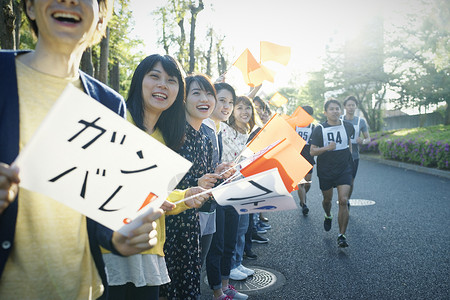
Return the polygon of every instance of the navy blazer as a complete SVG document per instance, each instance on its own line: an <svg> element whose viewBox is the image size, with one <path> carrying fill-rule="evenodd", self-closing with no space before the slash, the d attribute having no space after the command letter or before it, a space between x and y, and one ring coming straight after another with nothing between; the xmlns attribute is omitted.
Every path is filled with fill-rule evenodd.
<svg viewBox="0 0 450 300"><path fill-rule="evenodd" d="M2 50L0 53L0 110L0 162L10 164L17 158L19 151L19 104L15 63L15 59L17 55L27 51L20 51ZM101 279L105 288L102 298L106 297L108 286L102 256L100 249L100 245L116 254L120 255L114 248L112 244L112 237L113 231L87 217L87 227L91 252ZM87 94L124 118L126 109L123 97L112 89L81 71L80 72L80 78L84 89ZM11 250L14 245L14 239L18 206L17 197L0 216L0 279Z"/></svg>

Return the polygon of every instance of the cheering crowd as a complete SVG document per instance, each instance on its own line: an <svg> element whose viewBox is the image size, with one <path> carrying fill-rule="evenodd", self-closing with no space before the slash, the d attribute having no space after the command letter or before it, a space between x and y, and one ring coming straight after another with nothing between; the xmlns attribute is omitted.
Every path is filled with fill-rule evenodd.
<svg viewBox="0 0 450 300"><path fill-rule="evenodd" d="M215 83L203 74L185 75L179 63L171 56L154 54L145 58L135 69L126 101L118 93L79 70L82 54L86 48L98 42L103 35L112 11L112 0L26 0L24 4L26 15L37 38L35 51L0 51L1 80L0 123L0 299L200 299L200 272L205 271L215 299L248 299L246 295L235 290L228 280L244 280L255 272L241 264L244 258L257 259L251 248L252 243L269 243L261 234L270 229L265 216L258 214L238 214L233 207L218 205L210 195L201 192L214 187L233 176L233 168L245 146L272 115L268 104L256 95L258 88L253 89L249 95L238 96L222 75ZM50 198L19 187L20 170L12 165L19 152L27 143L63 90L70 83L191 162L192 166L160 208L151 211L141 225L128 236L115 232ZM347 114L343 116L340 102L332 98L325 103L326 122L316 126L300 127L296 131L309 143L301 153L312 165L317 155L317 170L325 214L324 227L328 232L332 226L331 203L334 186L338 189L339 207L338 220L339 226L338 247L348 247L345 234L348 221L349 201L358 164L357 144L367 143L369 139L366 122L353 115L358 101L350 96L344 103ZM306 197L311 179L312 169L299 186L298 193L303 214L308 215ZM185 198L190 199L177 205L173 203ZM309 114L313 114L311 107L303 107ZM361 131L365 137L362 141L359 135Z"/></svg>

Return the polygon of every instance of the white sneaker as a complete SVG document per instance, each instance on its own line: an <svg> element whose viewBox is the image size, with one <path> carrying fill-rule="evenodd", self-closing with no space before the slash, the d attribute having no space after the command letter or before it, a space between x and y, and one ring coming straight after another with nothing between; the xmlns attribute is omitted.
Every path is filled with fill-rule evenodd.
<svg viewBox="0 0 450 300"><path fill-rule="evenodd" d="M233 280L244 280L248 277L245 273L241 272L238 268L233 268L235 269L231 269L230 273L229 278Z"/></svg>
<svg viewBox="0 0 450 300"><path fill-rule="evenodd" d="M236 300L244 300L248 299L248 295L238 292L232 285L228 285L227 289L224 291L223 292L223 293L231 298L231 299Z"/></svg>
<svg viewBox="0 0 450 300"><path fill-rule="evenodd" d="M243 273L248 276L250 276L254 275L255 271L246 267L241 264L236 268Z"/></svg>

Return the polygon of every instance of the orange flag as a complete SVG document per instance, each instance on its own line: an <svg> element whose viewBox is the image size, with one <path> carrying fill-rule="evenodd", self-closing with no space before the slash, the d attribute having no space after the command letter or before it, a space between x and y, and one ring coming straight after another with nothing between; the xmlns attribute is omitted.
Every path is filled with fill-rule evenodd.
<svg viewBox="0 0 450 300"><path fill-rule="evenodd" d="M274 114L274 115L246 146L241 155L247 157L273 144L278 141L285 139L290 143L299 155L301 151L306 143L304 139L300 137L294 129L278 114Z"/></svg>
<svg viewBox="0 0 450 300"><path fill-rule="evenodd" d="M267 61L274 61L284 65L287 65L290 59L291 53L291 48L287 46L283 46L269 42L265 41L261 41L260 44L260 59L261 63Z"/></svg>
<svg viewBox="0 0 450 300"><path fill-rule="evenodd" d="M274 77L275 73L271 70L266 67L259 64L251 53L247 47L239 57L233 64L235 66L240 70L244 78L245 83L250 86L257 86L261 84L265 80L272 82L274 82Z"/></svg>
<svg viewBox="0 0 450 300"><path fill-rule="evenodd" d="M257 86L261 84L265 80L269 81L273 83L274 82L274 78L275 72L266 67L261 65L260 68L256 69L257 70L252 71L248 74L251 82L254 86Z"/></svg>
<svg viewBox="0 0 450 300"><path fill-rule="evenodd" d="M280 107L288 102L288 99L286 98L278 92L276 92L271 98L269 101L269 103L277 107Z"/></svg>
<svg viewBox="0 0 450 300"><path fill-rule="evenodd" d="M306 127L315 119L310 115L300 106L299 106L290 117L287 118L287 121L291 126L295 131L296 126L297 127Z"/></svg>
<svg viewBox="0 0 450 300"><path fill-rule="evenodd" d="M244 51L233 64L235 66L240 70L242 74L247 85L252 84L252 82L249 77L249 73L256 70L260 68L260 64L259 64L251 53L248 48L244 50Z"/></svg>
<svg viewBox="0 0 450 300"><path fill-rule="evenodd" d="M286 140L283 141L272 148L247 166L240 170L241 174L246 177L269 170L274 168L278 168L279 173L288 192L290 193L298 188L298 184L310 170L312 166L298 151L295 147Z"/></svg>

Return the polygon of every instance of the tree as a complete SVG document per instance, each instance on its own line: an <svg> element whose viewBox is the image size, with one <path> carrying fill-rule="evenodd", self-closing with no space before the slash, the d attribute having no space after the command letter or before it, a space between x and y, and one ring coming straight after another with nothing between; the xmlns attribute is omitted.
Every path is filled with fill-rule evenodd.
<svg viewBox="0 0 450 300"><path fill-rule="evenodd" d="M308 74L309 78L306 84L299 89L297 106L303 106L307 105L311 106L314 110L314 116L316 120L324 121L324 115L320 113L323 112L324 103L326 90L325 83L325 77L323 71L319 71L315 72L311 72Z"/></svg>
<svg viewBox="0 0 450 300"><path fill-rule="evenodd" d="M166 53L174 56L188 72L200 71L211 76L214 69L214 60L217 59L217 69L221 73L226 72L228 62L222 44L224 37L218 38L212 29L208 30L204 39L198 39L198 35L196 28L198 14L204 9L204 4L203 0L169 0L169 4L165 6L158 8L153 12L156 17L161 29L161 37L157 42L162 45ZM185 20L189 15L189 33L189 53L186 49L186 39ZM200 44L195 41L200 40ZM178 27L178 34L176 29Z"/></svg>
<svg viewBox="0 0 450 300"><path fill-rule="evenodd" d="M134 25L134 22L132 18L132 13L129 8L130 0L121 0L115 2L114 12L112 20L109 23L110 32L109 45L109 62L108 66L109 76L109 85L114 89L118 91L125 96L127 94L131 80L132 75L137 66L143 58L144 54L135 50L139 44L143 44L143 41L139 39L130 38L130 33Z"/></svg>
<svg viewBox="0 0 450 300"><path fill-rule="evenodd" d="M102 82L106 84L108 83L108 78L109 56L109 44L110 32L110 28L109 25L106 29L106 33L104 38L101 40L100 45L100 59L99 66L100 66L99 70L98 79Z"/></svg>
<svg viewBox="0 0 450 300"><path fill-rule="evenodd" d="M109 85L114 89L123 95L126 95L131 81L131 76L135 69L138 63L142 60L143 54L132 50L143 41L130 38L130 32L133 25L132 14L129 8L129 0L116 0L114 7L114 12L112 18L108 24L106 35L100 44L87 49L83 54L81 65L82 70L92 76Z"/></svg>
<svg viewBox="0 0 450 300"><path fill-rule="evenodd" d="M324 73L327 91L326 96L331 96L343 98L349 95L354 95L359 102L359 108L367 121L371 129L377 131L381 129L382 121L381 115L382 104L386 101L385 96L392 76L384 71L384 41L383 20L380 18L374 18L362 31L362 33L355 39L346 41L343 47L338 47L335 49L328 49L325 62Z"/></svg>
<svg viewBox="0 0 450 300"><path fill-rule="evenodd" d="M2 49L16 49L16 20L15 11L14 7L20 5L16 1L10 0L0 0L0 45Z"/></svg>
<svg viewBox="0 0 450 300"><path fill-rule="evenodd" d="M413 25L417 23L418 16L416 14L408 26L401 28L404 35L400 35L397 40L393 40L392 44L396 51L393 51L392 58L399 66L395 71L399 78L392 85L400 95L392 101L399 107L427 107L432 104L437 105L441 103L446 103L445 116L445 124L450 124L450 50L449 46L450 42L450 4L444 0L429 0L428 5L431 9L420 23L418 29Z"/></svg>
<svg viewBox="0 0 450 300"><path fill-rule="evenodd" d="M195 66L195 34L196 22L198 13L204 9L204 5L202 0L199 0L199 2L198 6L195 6L192 2L189 6L190 12L191 12L190 31L189 55L189 73L190 73L194 72Z"/></svg>

